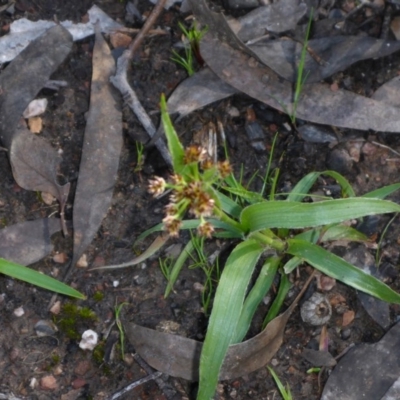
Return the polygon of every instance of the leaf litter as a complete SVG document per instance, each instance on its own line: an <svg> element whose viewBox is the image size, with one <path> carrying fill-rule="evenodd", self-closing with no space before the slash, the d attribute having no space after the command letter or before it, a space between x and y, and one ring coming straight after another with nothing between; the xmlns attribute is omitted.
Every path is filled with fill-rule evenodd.
<svg viewBox="0 0 400 400"><path fill-rule="evenodd" d="M61 229L60 221L55 218L44 218L36 220L23 222L6 227L0 230L0 257L26 266L34 263L40 260L49 254L53 248L50 237Z"/></svg>
<svg viewBox="0 0 400 400"><path fill-rule="evenodd" d="M201 41L201 49L202 55L207 64L219 78L238 91L246 94L276 109L291 114L293 110L294 88L290 81L285 80L272 69L263 63L279 56L280 61L275 66L276 71L281 68L281 61L286 58L294 61L284 62L291 68L284 74L292 80L297 67L295 62L296 56L285 50L285 46L297 49L297 57L302 45L290 40L282 40L272 44L280 50L279 54L270 54L259 45L246 46L239 38L249 39L245 30L254 20L259 31L265 31L266 25L255 18L257 11L251 11L252 15L242 27L240 22L233 22L222 15L209 10L204 0L198 1L189 0L196 18L208 27L208 32ZM323 56L319 65L308 53L306 65L310 72L304 85L296 111L297 117L311 122L345 128L394 132L400 132L400 115L397 107L344 90L332 91L329 85L324 83L308 83L342 69L365 57L366 52L371 57L380 57L391 53L399 48L400 43L369 38L359 37L336 36L316 40L319 45L329 56L329 62L324 63ZM186 98L186 88L179 86L173 95L173 110L179 110L178 99L183 103L196 104L196 93ZM215 91L215 101L222 99L220 91ZM196 79L192 76L188 80L188 86ZM343 55L343 51L351 54L350 58ZM212 96L208 96L207 103L212 102ZM240 32L240 38L233 32ZM356 50L360 45L361 51ZM335 51L331 55L332 47ZM229 96L228 90L225 97Z"/></svg>
<svg viewBox="0 0 400 400"><path fill-rule="evenodd" d="M21 119L25 110L40 90L46 85L51 75L66 58L72 47L72 38L68 31L61 26L55 26L34 41L23 51L17 57L0 75L0 140L4 147L8 149L8 153L14 177L19 186L28 190L48 192L57 198L60 203L61 217L64 233L67 233L64 224L63 213L69 190L69 183L61 186L58 182L57 175L61 158L57 151L44 138L31 134Z"/></svg>
<svg viewBox="0 0 400 400"><path fill-rule="evenodd" d="M122 133L122 114L119 103L118 95L109 80L115 70L115 62L110 50L98 27L95 36L95 45L93 51L93 65L90 100L90 107L88 112L78 179L73 210L74 244L74 250L72 266L78 261L96 234L110 205L117 176L120 154L123 142Z"/></svg>

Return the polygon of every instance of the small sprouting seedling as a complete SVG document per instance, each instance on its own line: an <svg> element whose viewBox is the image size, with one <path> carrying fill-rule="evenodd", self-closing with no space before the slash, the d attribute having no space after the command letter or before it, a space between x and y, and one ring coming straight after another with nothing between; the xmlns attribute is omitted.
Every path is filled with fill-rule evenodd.
<svg viewBox="0 0 400 400"><path fill-rule="evenodd" d="M279 378L275 372L270 366L267 367L275 382L281 395L284 400L293 400L293 397L292 397L289 385L287 384L286 389Z"/></svg>
<svg viewBox="0 0 400 400"><path fill-rule="evenodd" d="M136 173L142 171L144 163L145 158L144 155L144 146L141 142L137 141L136 140L135 146L136 144L136 152L137 160L136 165L134 169L134 173L135 171Z"/></svg>
<svg viewBox="0 0 400 400"><path fill-rule="evenodd" d="M195 22L192 27L188 31L183 24L179 22L179 26L185 37L185 55L181 56L178 52L174 50L172 51L173 55L172 60L178 64L185 68L189 76L193 75L195 71L193 63L195 58L201 66L204 62L200 54L200 49L199 44L201 39L207 31L207 27L202 30L198 30Z"/></svg>
<svg viewBox="0 0 400 400"><path fill-rule="evenodd" d="M322 370L321 369L320 367L313 367L309 369L305 372L308 374L318 373Z"/></svg>
<svg viewBox="0 0 400 400"><path fill-rule="evenodd" d="M292 124L295 124L297 107L299 102L303 87L307 78L308 73L304 76L304 70L306 59L308 45L311 29L313 14L313 8L311 10L307 27L306 34L301 53L299 64L297 71L297 77L295 86L295 90L293 102L293 109L290 117Z"/></svg>
<svg viewBox="0 0 400 400"><path fill-rule="evenodd" d="M120 337L121 359L124 360L125 355L124 352L125 337L122 323L120 319L120 314L123 306L129 304L125 302L124 302L115 307L115 321L119 331Z"/></svg>

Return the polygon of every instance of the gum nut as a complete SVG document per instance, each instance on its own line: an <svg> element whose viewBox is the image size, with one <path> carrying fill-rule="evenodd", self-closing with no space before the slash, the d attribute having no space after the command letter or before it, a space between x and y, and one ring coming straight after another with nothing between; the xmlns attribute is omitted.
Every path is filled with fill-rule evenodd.
<svg viewBox="0 0 400 400"><path fill-rule="evenodd" d="M84 350L88 350L92 351L96 346L98 342L98 334L92 330L86 330L82 335L81 342L80 340L79 347Z"/></svg>
<svg viewBox="0 0 400 400"><path fill-rule="evenodd" d="M300 311L302 320L307 323L314 326L318 326L323 325L327 323L331 317L332 311L331 306L327 298L322 293L316 292L307 300L302 304Z"/></svg>

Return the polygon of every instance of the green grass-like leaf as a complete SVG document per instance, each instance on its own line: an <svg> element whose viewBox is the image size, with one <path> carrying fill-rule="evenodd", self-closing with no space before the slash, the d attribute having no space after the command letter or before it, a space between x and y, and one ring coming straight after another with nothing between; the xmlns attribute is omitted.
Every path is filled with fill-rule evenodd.
<svg viewBox="0 0 400 400"><path fill-rule="evenodd" d="M385 200L366 198L350 198L346 199L329 200L313 203L303 203L283 201L273 201L260 203L246 207L241 214L241 222L244 228L252 232L268 228L278 228L299 229L337 223L369 215L400 212L400 206L395 203Z"/></svg>
<svg viewBox="0 0 400 400"><path fill-rule="evenodd" d="M183 157L184 159L184 151L183 147L175 130L169 115L167 111L166 99L164 93L161 96L161 103L160 101L162 121L166 137L167 137L168 147L172 158L173 168L176 173L182 173L184 166Z"/></svg>
<svg viewBox="0 0 400 400"><path fill-rule="evenodd" d="M217 288L207 331L200 359L200 382L197 400L209 400L213 398L217 386L219 373L228 348L231 343L234 336L241 313L246 292L249 282L255 266L259 258L263 251L263 247L258 244L255 240L249 239L237 245L230 255L226 263Z"/></svg>
<svg viewBox="0 0 400 400"><path fill-rule="evenodd" d="M330 176L338 182L342 189L342 197L355 197L355 193L349 182L342 175L335 171L328 170L321 172L312 172L308 174L299 181L295 186L287 197L287 201L296 201L301 202L308 194L308 193L318 178L322 175Z"/></svg>
<svg viewBox="0 0 400 400"><path fill-rule="evenodd" d="M0 273L4 274L9 276L26 282L31 284L57 293L80 299L85 299L86 297L81 293L69 286L51 277L34 270L13 262L0 258Z"/></svg>
<svg viewBox="0 0 400 400"><path fill-rule="evenodd" d="M254 315L258 307L262 300L268 292L272 284L280 262L282 257L272 256L265 261L257 279L254 285L245 300L239 322L238 323L234 338L232 340L232 344L241 342L245 336L249 328Z"/></svg>
<svg viewBox="0 0 400 400"><path fill-rule="evenodd" d="M347 262L343 259L329 252L323 248L303 240L293 239L289 239L287 252L292 255L301 258L312 266L325 274L338 280L356 289L364 292L387 302L392 303L400 304L400 295L394 291L388 286L379 280Z"/></svg>

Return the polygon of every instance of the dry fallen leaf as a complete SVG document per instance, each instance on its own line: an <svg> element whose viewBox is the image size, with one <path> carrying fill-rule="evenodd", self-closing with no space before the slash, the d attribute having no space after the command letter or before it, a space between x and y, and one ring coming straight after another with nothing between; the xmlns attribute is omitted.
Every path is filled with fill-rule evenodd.
<svg viewBox="0 0 400 400"><path fill-rule="evenodd" d="M223 16L210 11L203 0L195 1L189 0L196 18L209 27L208 33L203 37L200 47L202 56L210 68L223 80L238 90L275 108L290 114L293 112L293 101L294 95L292 83L284 80L268 67L259 62L256 54L248 47L243 44L234 34ZM400 132L400 114L397 108L389 106L380 102L343 90L332 92L327 84L316 83L304 85L296 111L296 117L313 122L348 128L367 130L371 129L381 131Z"/></svg>
<svg viewBox="0 0 400 400"><path fill-rule="evenodd" d="M0 142L7 148L14 177L18 185L28 190L49 192L59 200L62 215L69 188L69 183L63 186L58 183L57 174L60 159L55 149L46 141L42 138L32 135L21 122L22 115L30 102L45 85L48 81L51 75L64 60L70 52L72 45L72 38L68 31L60 26L55 26L47 31L23 50L7 68L0 74Z"/></svg>
<svg viewBox="0 0 400 400"><path fill-rule="evenodd" d="M139 355L152 367L171 376L182 378L193 381L198 380L200 356L203 343L180 336L159 332L127 321L124 325L127 337ZM230 346L220 373L220 380L231 379L245 375L266 365L276 353L282 344L284 331L287 321L298 301L299 296L285 312L270 322L262 332L247 341Z"/></svg>
<svg viewBox="0 0 400 400"><path fill-rule="evenodd" d="M51 218L45 218L32 221L28 221L21 223L9 226L0 230L0 257L24 265L32 264L43 258L51 252L53 248L51 241L51 235L59 231L61 227L59 219Z"/></svg>
<svg viewBox="0 0 400 400"><path fill-rule="evenodd" d="M110 77L114 72L115 63L108 46L100 32L96 28L96 39L93 51L93 67L91 87L90 108L88 114L76 192L73 211L74 243L73 265L77 262L96 234L110 205L118 169L120 153L122 146L122 116L114 89L109 81Z"/></svg>

